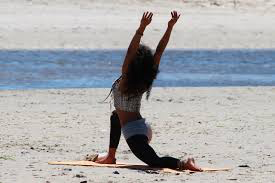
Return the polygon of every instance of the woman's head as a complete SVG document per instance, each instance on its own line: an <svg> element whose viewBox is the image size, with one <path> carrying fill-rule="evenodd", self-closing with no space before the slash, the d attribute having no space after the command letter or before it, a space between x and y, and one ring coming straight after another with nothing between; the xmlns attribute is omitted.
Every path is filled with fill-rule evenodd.
<svg viewBox="0 0 275 183"><path fill-rule="evenodd" d="M154 60L153 54L150 48L147 46L141 44L138 49L136 55L132 61L131 61L127 71L124 85L124 89L123 93L130 95L130 94L134 94L143 92L147 92L147 99L148 99L153 82L157 75L159 71L158 70L158 66L155 65Z"/></svg>

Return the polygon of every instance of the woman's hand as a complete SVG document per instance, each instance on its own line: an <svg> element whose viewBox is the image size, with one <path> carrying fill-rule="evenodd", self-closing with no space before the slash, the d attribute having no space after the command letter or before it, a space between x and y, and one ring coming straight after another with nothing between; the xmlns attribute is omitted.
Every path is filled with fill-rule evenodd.
<svg viewBox="0 0 275 183"><path fill-rule="evenodd" d="M180 17L180 13L179 15L176 11L172 11L174 12L171 12L172 17L170 21L168 22L168 26L165 32L158 45L156 49L156 51L154 55L154 59L155 65L157 65L158 66L160 62L161 57L167 45L170 38L170 37L173 27L179 18Z"/></svg>
<svg viewBox="0 0 275 183"><path fill-rule="evenodd" d="M140 25L145 27L150 24L152 19L153 13L151 12L145 12L147 13L144 12L141 20Z"/></svg>
<svg viewBox="0 0 275 183"><path fill-rule="evenodd" d="M136 56L137 50L138 50L141 39L141 38L146 27L146 26L150 24L152 19L153 13L151 12L144 12L142 18L140 22L140 25L131 41L131 42L128 48L124 61L122 68L122 74L126 74L124 73L128 72L128 68L129 64L134 60L132 59Z"/></svg>
<svg viewBox="0 0 275 183"><path fill-rule="evenodd" d="M176 12L178 11L175 11L171 12L172 19L171 17L171 19L168 23L168 25L169 27L173 27L179 18L180 16L181 15Z"/></svg>

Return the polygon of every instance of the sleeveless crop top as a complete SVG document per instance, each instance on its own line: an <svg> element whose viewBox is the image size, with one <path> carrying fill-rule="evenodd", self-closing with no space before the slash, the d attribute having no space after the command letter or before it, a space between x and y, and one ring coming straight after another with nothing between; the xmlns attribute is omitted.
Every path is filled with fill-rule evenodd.
<svg viewBox="0 0 275 183"><path fill-rule="evenodd" d="M137 95L127 96L121 93L121 91L119 91L119 85L120 77L119 79L115 81L112 87L112 91L114 100L114 107L117 109L128 112L139 112L140 110L142 95L143 95L142 93Z"/></svg>

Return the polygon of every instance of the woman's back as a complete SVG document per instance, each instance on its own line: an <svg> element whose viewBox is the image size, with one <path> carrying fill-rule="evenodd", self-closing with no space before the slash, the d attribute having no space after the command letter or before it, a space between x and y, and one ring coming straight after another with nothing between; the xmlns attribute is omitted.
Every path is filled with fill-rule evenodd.
<svg viewBox="0 0 275 183"><path fill-rule="evenodd" d="M134 121L142 118L141 114L140 116L140 111L141 101L143 93L134 94L130 95L123 94L120 90L120 88L119 86L122 80L121 78L114 83L113 89L114 105L119 116L120 121L122 126L126 124L126 123L130 121Z"/></svg>

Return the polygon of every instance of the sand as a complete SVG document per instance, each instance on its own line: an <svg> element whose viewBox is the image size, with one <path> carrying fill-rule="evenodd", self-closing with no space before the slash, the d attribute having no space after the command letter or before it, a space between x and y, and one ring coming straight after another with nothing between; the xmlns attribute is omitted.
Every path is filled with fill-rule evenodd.
<svg viewBox="0 0 275 183"><path fill-rule="evenodd" d="M274 133L275 125L275 87L232 87L218 88L214 87L196 88L154 88L149 102L143 101L141 113L151 124L154 130L152 144L159 155L169 155L181 158L192 156L196 158L199 165L210 167L233 167L232 171L227 172L187 174L179 175L121 169L57 166L50 166L46 162L57 160L73 160L82 159L87 153L104 152L109 144L109 122L110 108L108 103L99 103L108 94L108 89L88 89L0 91L0 183L17 182L21 183L54 182L159 182L275 182L275 137ZM0 5L0 49L28 49L126 49L135 30L143 11L150 10L155 13L153 21L144 34L143 42L154 48L164 32L171 10L176 9L183 14L172 35L168 48L173 49L197 49L260 48L275 49L274 0L244 0L234 5L233 1L205 1L182 1L178 0L168 1L131 1L121 0L97 1L57 0L53 1L31 0L1 0ZM141 163L131 153L123 138L121 138L117 159L126 162Z"/></svg>
<svg viewBox="0 0 275 183"><path fill-rule="evenodd" d="M211 49L234 48L275 48L275 0L259 0L255 1L247 0L236 0L236 6L234 6L234 0L198 0L194 1L172 0L167 1L163 0L158 1L142 0L135 1L119 0L98 1L88 0L57 0L53 1L39 0L2 0L0 3L0 49L53 49L57 48L64 49L123 49L127 48L133 34L139 25L139 21L143 12L148 10L154 12L153 20L151 24L145 32L143 42L155 49L166 28L168 20L170 19L170 11L177 10L182 13L182 17L176 25L168 47L177 49L186 48L190 49L195 48Z"/></svg>
<svg viewBox="0 0 275 183"><path fill-rule="evenodd" d="M81 167L59 166L48 165L47 161L60 160L80 160L88 153L105 152L109 142L109 120L110 108L109 103L99 103L107 94L109 89L83 89L49 90L5 91L0 91L0 121L1 125L0 132L1 145L0 150L0 181L4 183L9 182L79 182L83 181L94 182L153 182L157 181L172 182L192 181L197 182L234 182L274 182L275 164L275 142L274 138L275 118L275 87L201 88L154 88L149 101L144 100L141 108L142 114L150 123L153 129L153 139L151 143L160 156L168 155L183 158L191 156L195 157L201 166L214 167L232 167L232 171L226 172L186 174L177 175L160 173L152 174L140 171L123 169ZM118 161L141 163L130 151L122 136L117 155ZM120 174L113 174L116 170ZM250 167L238 167L242 165Z"/></svg>

